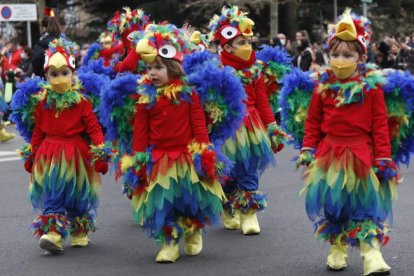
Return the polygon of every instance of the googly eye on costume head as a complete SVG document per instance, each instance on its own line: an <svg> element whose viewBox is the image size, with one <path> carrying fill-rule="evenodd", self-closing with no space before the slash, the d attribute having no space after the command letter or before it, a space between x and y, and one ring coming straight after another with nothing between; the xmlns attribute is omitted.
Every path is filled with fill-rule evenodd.
<svg viewBox="0 0 414 276"><path fill-rule="evenodd" d="M76 66L75 62L75 58L73 56L69 56L68 60L69 62L70 67L75 68Z"/></svg>
<svg viewBox="0 0 414 276"><path fill-rule="evenodd" d="M175 47L171 45L164 45L158 50L158 54L162 57L167 58L173 58L177 53L177 51Z"/></svg>
<svg viewBox="0 0 414 276"><path fill-rule="evenodd" d="M138 33L138 31L134 31L130 33L129 33L127 37L127 39L132 42L133 42L133 39L136 33Z"/></svg>
<svg viewBox="0 0 414 276"><path fill-rule="evenodd" d="M47 55L45 55L45 61L43 67L46 68L49 62L49 56Z"/></svg>
<svg viewBox="0 0 414 276"><path fill-rule="evenodd" d="M221 35L226 39L230 39L234 38L237 34L237 29L233 27L229 26L227 27L226 27L221 31Z"/></svg>
<svg viewBox="0 0 414 276"><path fill-rule="evenodd" d="M358 39L365 47L366 49L367 46L367 42L364 36L360 35L359 34Z"/></svg>

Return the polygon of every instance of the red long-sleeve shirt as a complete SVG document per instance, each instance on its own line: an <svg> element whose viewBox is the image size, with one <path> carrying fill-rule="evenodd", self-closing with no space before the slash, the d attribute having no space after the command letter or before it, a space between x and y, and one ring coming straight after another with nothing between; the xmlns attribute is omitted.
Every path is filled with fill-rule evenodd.
<svg viewBox="0 0 414 276"><path fill-rule="evenodd" d="M247 99L245 103L249 111L253 108L257 109L259 115L265 126L271 123L274 123L275 121L268 99L266 92L266 88L263 75L259 75L261 76L255 80L250 84L246 85L245 88Z"/></svg>
<svg viewBox="0 0 414 276"><path fill-rule="evenodd" d="M319 145L322 139L327 136L333 136L339 139L349 140L352 144L356 139L361 140L361 137L365 137L368 144L373 147L373 153L368 146L360 147L352 146L351 149L363 162L370 163L372 154L374 159L381 158L390 158L391 154L391 148L389 138L388 126L385 101L382 88L379 87L368 92L364 91L364 98L363 103L357 103L347 104L340 107L336 107L332 94L328 93L324 98L318 91L314 91L311 100L307 118L305 122L305 134L303 142L303 147L317 149L316 155L325 151L325 146L320 147Z"/></svg>
<svg viewBox="0 0 414 276"><path fill-rule="evenodd" d="M92 105L89 100L83 100L79 103L69 108L65 109L56 117L56 110L54 107L48 108L45 107L46 102L45 100L38 103L35 113L35 125L31 140L32 149L36 152L43 140L48 137L62 140L69 139L78 136L82 140L87 141L80 137L82 133L86 132L94 145L98 145L104 143L104 136L100 124L99 124L96 116L93 111Z"/></svg>
<svg viewBox="0 0 414 276"><path fill-rule="evenodd" d="M133 144L132 147L135 152L142 152L146 150L147 146L153 145L155 150L162 150L181 151L186 150L189 143L193 139L200 143L209 143L209 139L206 124L205 116L201 106L199 96L193 92L191 96L191 103L184 101L179 104L174 104L168 99L164 97L159 98L155 104L150 108L145 104L138 104L134 120Z"/></svg>
<svg viewBox="0 0 414 276"><path fill-rule="evenodd" d="M137 73L137 67L138 63L140 60L140 56L137 52L136 54L135 48L129 48L126 57L121 61L116 64L114 68L116 72L126 72L128 71L133 73Z"/></svg>

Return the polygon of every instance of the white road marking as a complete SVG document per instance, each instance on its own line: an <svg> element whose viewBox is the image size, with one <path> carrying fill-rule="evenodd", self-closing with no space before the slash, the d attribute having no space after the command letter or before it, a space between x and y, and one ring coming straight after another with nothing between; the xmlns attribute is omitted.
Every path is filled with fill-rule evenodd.
<svg viewBox="0 0 414 276"><path fill-rule="evenodd" d="M6 156L13 155L17 155L16 151L0 151L0 156Z"/></svg>
<svg viewBox="0 0 414 276"><path fill-rule="evenodd" d="M22 159L18 156L17 155L16 151L0 151L0 162L4 162L20 160Z"/></svg>
<svg viewBox="0 0 414 276"><path fill-rule="evenodd" d="M8 158L0 158L0 162L4 162L11 161L21 160L21 158L19 157L12 157Z"/></svg>

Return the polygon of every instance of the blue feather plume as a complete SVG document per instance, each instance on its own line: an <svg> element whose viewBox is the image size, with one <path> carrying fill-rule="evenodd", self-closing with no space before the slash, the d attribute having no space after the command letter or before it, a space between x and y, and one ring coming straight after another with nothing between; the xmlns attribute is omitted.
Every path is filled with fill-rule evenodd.
<svg viewBox="0 0 414 276"><path fill-rule="evenodd" d="M292 59L288 53L284 48L278 47L279 46L273 47L268 45L264 45L260 47L260 49L256 54L257 59L267 63L267 62L272 61L277 63L286 65L288 67L292 67L291 62Z"/></svg>

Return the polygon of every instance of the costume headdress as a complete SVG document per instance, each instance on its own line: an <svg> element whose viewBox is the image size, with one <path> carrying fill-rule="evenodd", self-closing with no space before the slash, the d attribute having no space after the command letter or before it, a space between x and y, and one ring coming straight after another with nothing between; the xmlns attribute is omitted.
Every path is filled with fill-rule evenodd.
<svg viewBox="0 0 414 276"><path fill-rule="evenodd" d="M200 34L202 33L198 31L194 31L191 35L190 40L190 42L194 44L197 47L193 50L203 51L209 48L210 39L209 35L204 34Z"/></svg>
<svg viewBox="0 0 414 276"><path fill-rule="evenodd" d="M366 53L372 31L370 27L370 22L367 18L351 13L351 9L346 9L345 11L339 19L333 30L330 34L329 43L330 48L334 39L337 38L344 41L356 41L360 44L364 51Z"/></svg>
<svg viewBox="0 0 414 276"><path fill-rule="evenodd" d="M52 40L49 44L49 46L45 53L45 58L44 69L45 73L50 67L52 67L57 70L58 70L66 66L73 71L76 66L75 57L79 55L79 46L75 43L66 39L65 37L61 36L60 38Z"/></svg>
<svg viewBox="0 0 414 276"><path fill-rule="evenodd" d="M143 34L136 47L137 52L145 62L153 62L157 56L182 62L184 55L190 53L191 46L185 35L184 31L171 24L165 24L161 25L153 24L148 25Z"/></svg>
<svg viewBox="0 0 414 276"><path fill-rule="evenodd" d="M247 17L247 13L240 11L238 7L229 5L228 7L224 6L221 12L221 15L214 15L210 22L208 27L211 32L211 36L213 40L219 40L221 46L222 46L238 36L242 35L246 37L252 37L253 33L252 29L254 25L254 21Z"/></svg>
<svg viewBox="0 0 414 276"><path fill-rule="evenodd" d="M105 31L101 33L98 38L98 42L102 44L106 42L111 42L112 44L113 38L112 40L112 35L109 31Z"/></svg>
<svg viewBox="0 0 414 276"><path fill-rule="evenodd" d="M128 7L123 7L124 12L120 13L121 12L117 11L113 18L108 21L108 30L112 33L114 37L118 39L122 37L123 40L128 39L132 42L132 37L128 37L132 32L139 31L143 31L150 22L150 18L146 15L145 15L144 11L140 9L136 9L132 10Z"/></svg>

